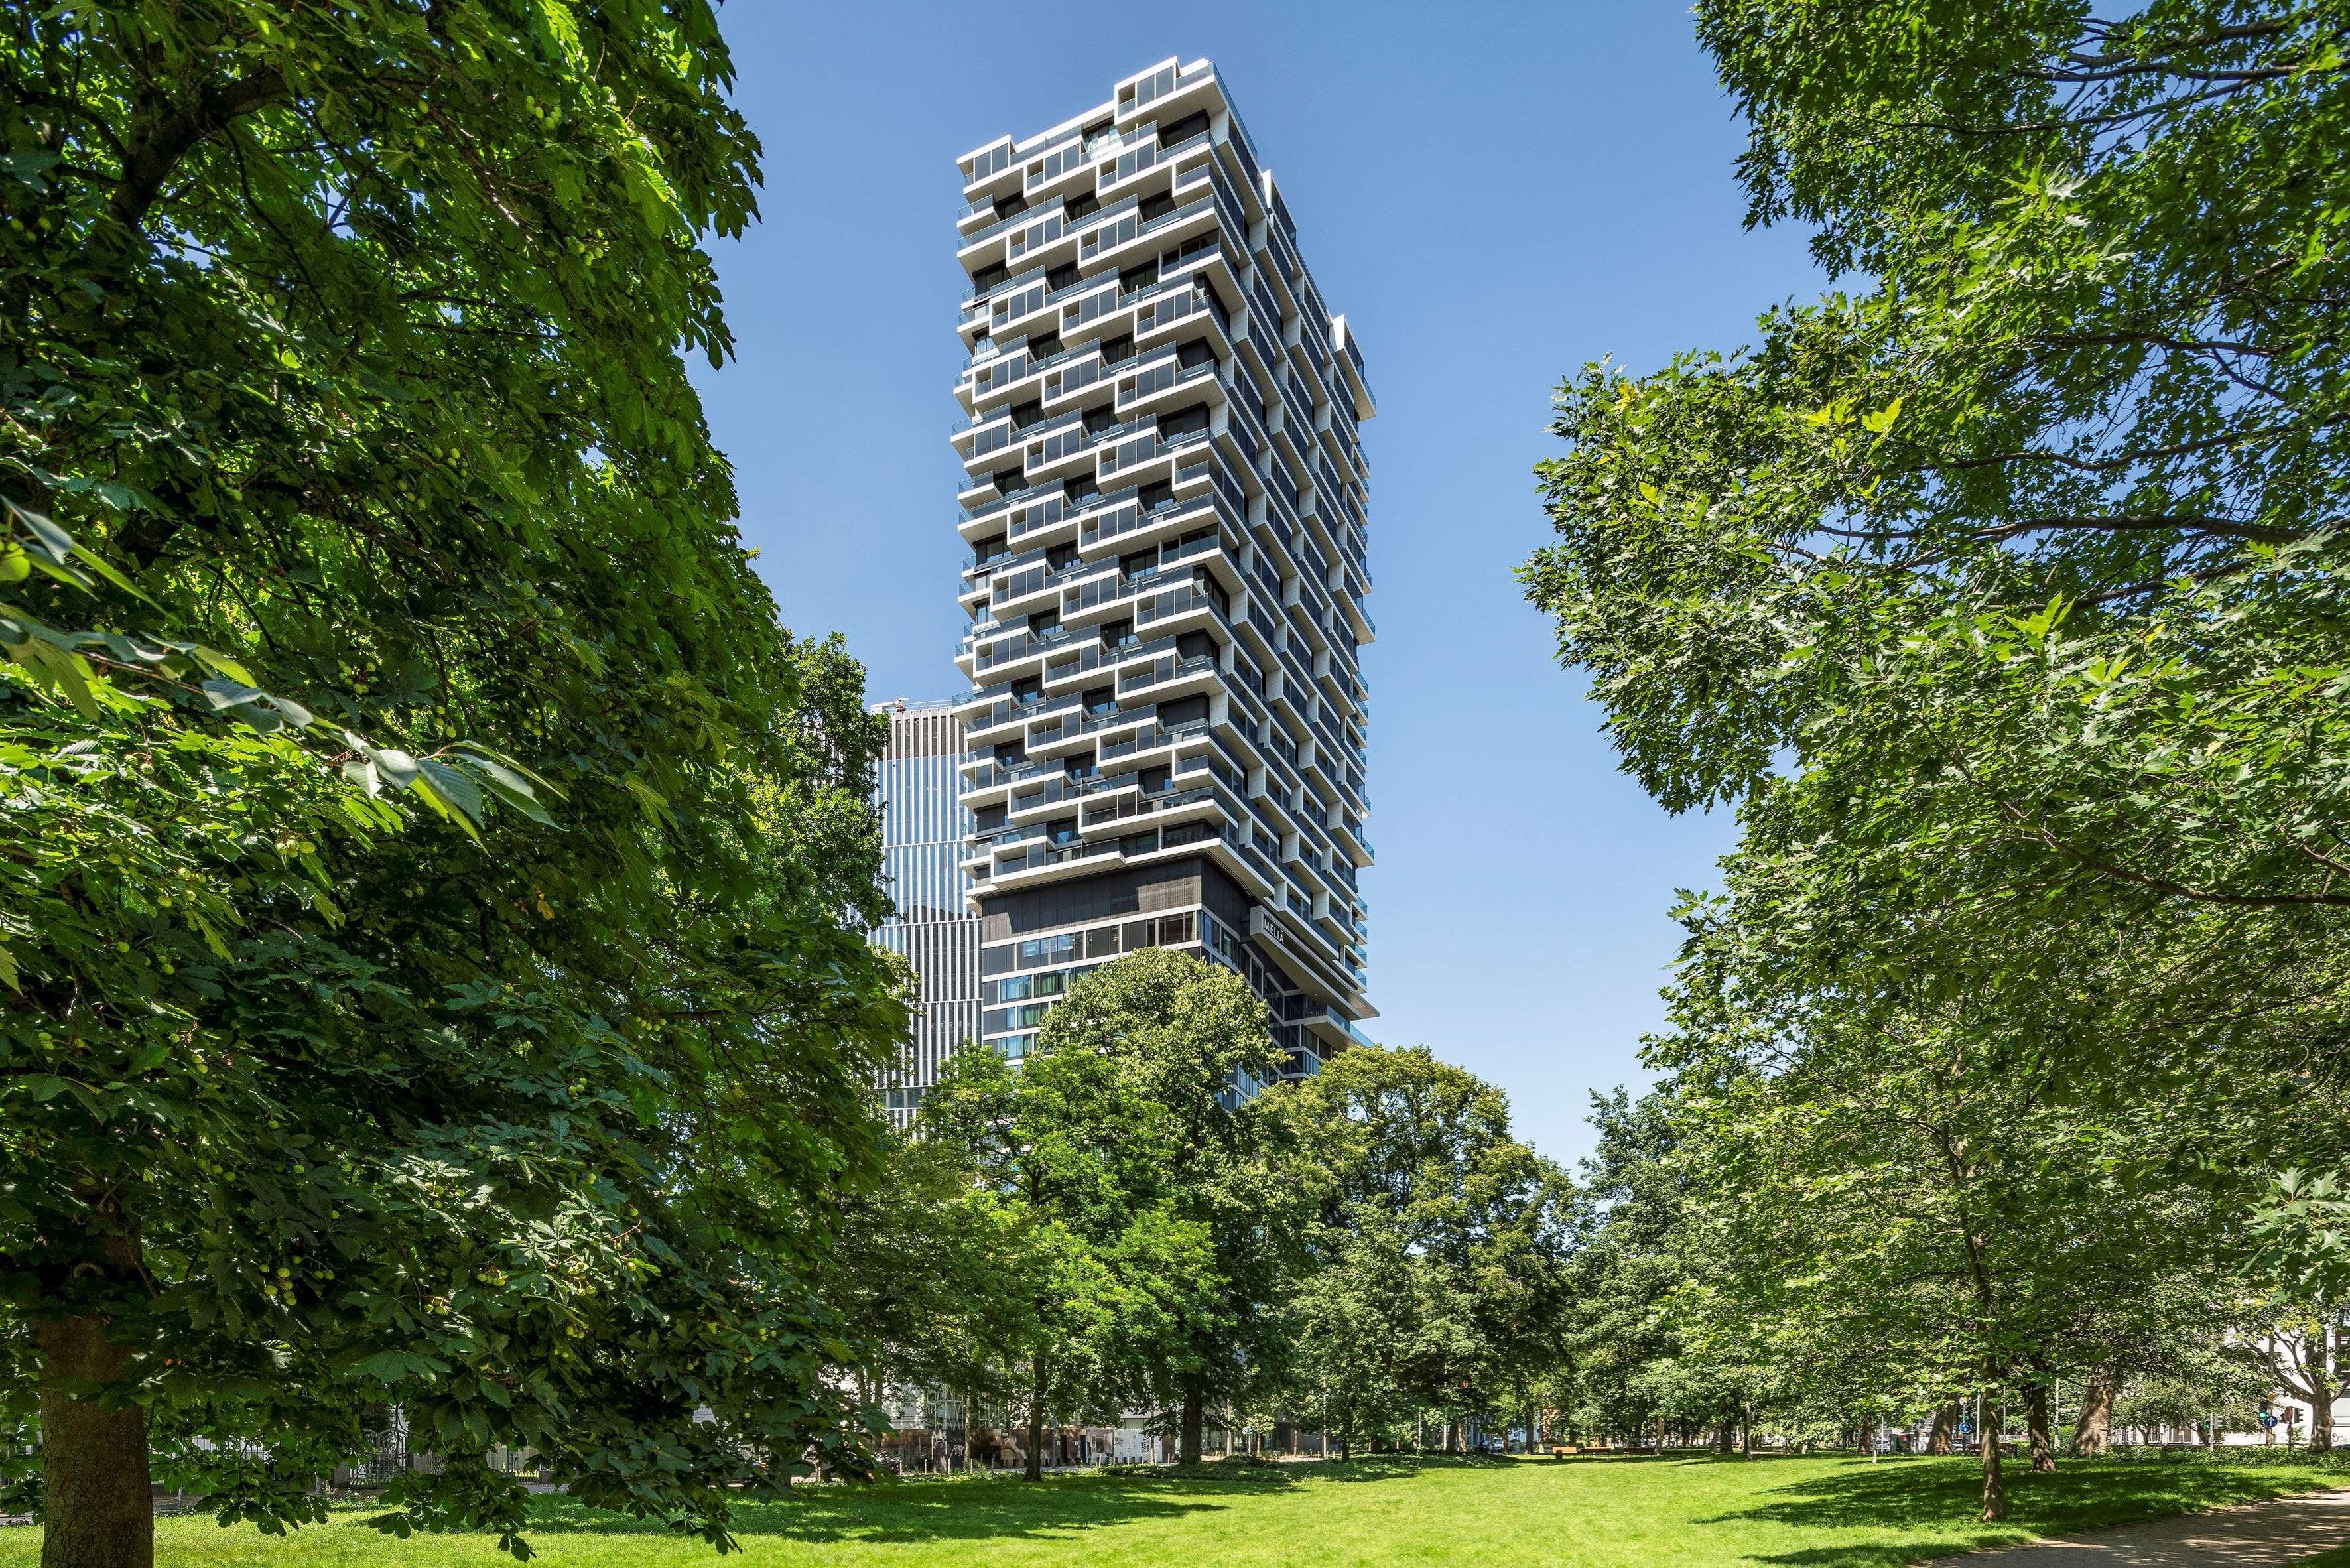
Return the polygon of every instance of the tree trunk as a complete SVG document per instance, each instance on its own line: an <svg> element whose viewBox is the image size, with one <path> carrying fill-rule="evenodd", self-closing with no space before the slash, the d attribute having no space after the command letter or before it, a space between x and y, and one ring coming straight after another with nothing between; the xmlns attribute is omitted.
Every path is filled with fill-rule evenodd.
<svg viewBox="0 0 2350 1568"><path fill-rule="evenodd" d="M1179 1445L1179 1463L1196 1466L1201 1462L1204 1395L1197 1378L1188 1378L1183 1382Z"/></svg>
<svg viewBox="0 0 2350 1568"><path fill-rule="evenodd" d="M1032 1361L1033 1377L1027 1428L1027 1449L1024 1463L1024 1479L1030 1481L1042 1481L1043 1450L1042 1443L1046 1385L1045 1366L1041 1355Z"/></svg>
<svg viewBox="0 0 2350 1568"><path fill-rule="evenodd" d="M2030 1469L2035 1473L2052 1473L2057 1469L2054 1440L2051 1424L2048 1384L2035 1377L2028 1385L2026 1409L2030 1452Z"/></svg>
<svg viewBox="0 0 2350 1568"><path fill-rule="evenodd" d="M2093 1368L2085 1384L2073 1437L2073 1447L2077 1455L2100 1458L2109 1450L2111 1424L2116 1391L2116 1378L2110 1366Z"/></svg>
<svg viewBox="0 0 2350 1568"><path fill-rule="evenodd" d="M1953 1399L1936 1408L1927 1439L1926 1452L1932 1455L1948 1456L1954 1450L1954 1437L1960 1417L1959 1403Z"/></svg>
<svg viewBox="0 0 2350 1568"><path fill-rule="evenodd" d="M144 1408L136 1406L116 1411L69 1397L58 1383L122 1384L128 1368L128 1352L107 1338L102 1319L90 1315L44 1322L36 1329L36 1343L42 1355L41 1427L44 1492L42 1568L153 1568L153 1515Z"/></svg>
<svg viewBox="0 0 2350 1568"><path fill-rule="evenodd" d="M1981 1444L1983 1478L1981 1518L1985 1522L2001 1522L2007 1518L2009 1510L2002 1469L2002 1411L1996 1402L1987 1399L1983 1402L1980 1439Z"/></svg>
<svg viewBox="0 0 2350 1568"><path fill-rule="evenodd" d="M1725 1417L1717 1428L1715 1436L1717 1450L1725 1454L1733 1450L1733 1435L1731 1422Z"/></svg>

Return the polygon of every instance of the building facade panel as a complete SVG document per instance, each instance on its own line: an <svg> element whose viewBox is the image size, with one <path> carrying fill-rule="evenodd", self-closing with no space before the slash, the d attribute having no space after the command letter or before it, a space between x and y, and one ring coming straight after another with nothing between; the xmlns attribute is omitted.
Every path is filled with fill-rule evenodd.
<svg viewBox="0 0 2350 1568"><path fill-rule="evenodd" d="M965 156L958 249L972 285L962 306L961 535L972 549L961 597L972 622L958 659L972 688L956 711L966 729L958 796L972 823L962 866L982 914L981 1037L1017 1057L1069 979L1136 945L1183 945L1243 971L1268 1002L1294 1074L1364 1036L1367 922L1358 874L1372 862L1366 772L1367 483L1358 424L1374 411L1359 347L1345 318L1329 314L1298 250L1295 225L1211 63L1169 61L1121 82L1100 106L1024 142L1006 138Z"/></svg>
<svg viewBox="0 0 2350 1568"><path fill-rule="evenodd" d="M882 818L885 878L895 907L891 919L874 931L875 942L908 959L919 980L919 1003L912 1039L902 1060L880 1087L894 1120L907 1124L948 1057L963 1044L981 1038L980 921L969 900L970 879L962 863L972 816L961 802L958 766L965 743L960 719L951 702L917 704L899 701L881 705L891 724L889 744L878 772L876 803Z"/></svg>

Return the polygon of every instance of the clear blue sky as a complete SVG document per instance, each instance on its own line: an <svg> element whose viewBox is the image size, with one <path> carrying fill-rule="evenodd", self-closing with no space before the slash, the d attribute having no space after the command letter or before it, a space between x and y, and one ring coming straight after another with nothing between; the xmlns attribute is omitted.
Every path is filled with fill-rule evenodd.
<svg viewBox="0 0 2350 1568"><path fill-rule="evenodd" d="M1015 3L817 6L736 0L722 14L739 71L737 99L765 146L764 222L717 254L739 360L702 381L717 440L736 464L746 536L795 630L845 633L876 696L944 697L958 689L954 464L947 438L957 366L956 157L1003 133L1024 138L1107 99L1115 80L1170 56L1216 60L1299 225L1301 247L1328 301L1359 334L1379 415L1364 427L1371 473L1371 789L1378 865L1367 874L1375 1039L1427 1045L1507 1088L1523 1134L1563 1159L1587 1150L1587 1093L1638 1079L1638 1038L1660 1022L1675 888L1709 883L1731 831L1724 818L1669 818L1618 771L1581 675L1555 666L1549 624L1523 600L1511 571L1547 534L1529 469L1556 444L1546 430L1551 388L1588 358L1653 368L1679 348L1742 344L1762 306L1821 286L1796 233L1746 233L1731 168L1740 137L1684 12L1669 4L1044 5Z"/></svg>

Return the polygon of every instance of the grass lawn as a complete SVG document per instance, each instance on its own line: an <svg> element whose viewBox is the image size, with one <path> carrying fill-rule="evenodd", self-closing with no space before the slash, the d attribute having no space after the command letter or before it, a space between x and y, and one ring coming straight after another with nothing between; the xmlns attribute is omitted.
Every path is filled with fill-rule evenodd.
<svg viewBox="0 0 2350 1568"><path fill-rule="evenodd" d="M1465 1564L1586 1568L1754 1563L1815 1568L1877 1568L1967 1549L2273 1496L2350 1479L2308 1467L2070 1461L2052 1478L2011 1471L2014 1519L1997 1528L1975 1521L1978 1473L1968 1459L1817 1458L1737 1460L1661 1458L1279 1466L1271 1479L1093 1475L1029 1485L1012 1480L916 1480L865 1489L814 1488L790 1502L742 1508L736 1524L748 1568L918 1568L1085 1564L1155 1568L1211 1564ZM365 1508L338 1509L330 1523L278 1541L185 1517L160 1521L159 1562L212 1568L491 1565L504 1562L488 1536L424 1536L402 1543L364 1527ZM548 1568L712 1563L707 1546L545 1498L529 1538ZM39 1554L36 1530L0 1531L0 1568L31 1568Z"/></svg>

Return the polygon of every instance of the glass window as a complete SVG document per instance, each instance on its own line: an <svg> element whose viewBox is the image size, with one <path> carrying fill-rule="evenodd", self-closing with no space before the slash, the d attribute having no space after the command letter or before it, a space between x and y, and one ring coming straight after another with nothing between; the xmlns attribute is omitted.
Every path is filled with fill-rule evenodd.
<svg viewBox="0 0 2350 1568"><path fill-rule="evenodd" d="M1044 966L1075 956L1079 940L1077 933L1065 933L1051 937L1024 940L1019 945L1019 968L1025 970Z"/></svg>
<svg viewBox="0 0 2350 1568"><path fill-rule="evenodd" d="M1209 130L1209 117L1205 111L1198 111L1158 130L1158 140L1162 151Z"/></svg>

